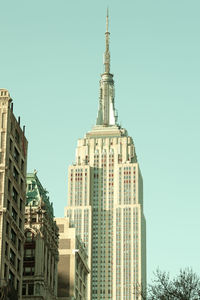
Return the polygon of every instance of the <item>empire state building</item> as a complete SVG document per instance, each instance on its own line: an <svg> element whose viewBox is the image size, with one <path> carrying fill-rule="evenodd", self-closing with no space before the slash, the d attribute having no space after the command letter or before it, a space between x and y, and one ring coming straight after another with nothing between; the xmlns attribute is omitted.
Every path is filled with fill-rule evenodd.
<svg viewBox="0 0 200 300"><path fill-rule="evenodd" d="M81 237L86 246L88 254L88 264L91 271L88 279L88 299L97 300L126 300L141 299L135 292L135 285L146 286L146 231L145 218L143 212L143 182L135 150L133 139L129 136L127 131L118 124L114 98L115 97L113 76L110 72L110 59L108 21L107 13L105 38L106 46L104 57L104 73L101 75L99 105L96 125L82 138L78 140L75 163L68 168L68 204L64 213L75 226L77 235Z"/></svg>

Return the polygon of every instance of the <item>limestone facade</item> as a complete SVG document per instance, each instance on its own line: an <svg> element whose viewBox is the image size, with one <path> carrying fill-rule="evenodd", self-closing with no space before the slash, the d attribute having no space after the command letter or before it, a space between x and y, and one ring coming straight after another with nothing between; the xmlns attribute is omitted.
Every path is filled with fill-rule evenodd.
<svg viewBox="0 0 200 300"><path fill-rule="evenodd" d="M53 209L52 205L49 201L48 193L41 184L37 176L36 172L27 174L27 200L25 210L25 234L24 255L23 278L22 295L23 299L32 300L57 300L57 275L58 253L58 228L54 220Z"/></svg>
<svg viewBox="0 0 200 300"><path fill-rule="evenodd" d="M13 113L13 105L9 93L6 89L0 89L0 291L2 299L21 299L22 278L23 264L24 223L24 210L26 198L26 177L27 155L27 141L25 135L25 127L21 130L20 123L20 118L16 119Z"/></svg>
<svg viewBox="0 0 200 300"><path fill-rule="evenodd" d="M91 271L88 280L88 299L97 300L140 300L134 288L139 285L146 286L146 227L143 209L143 182L137 158L133 140L128 134L126 130L117 123L118 117L114 101L115 96L113 74L110 73L110 60L108 22L107 14L106 31L106 47L104 57L105 70L101 76L100 85L99 107L96 124L84 137L78 140L75 163L68 168L68 204L64 214L75 224L76 232L86 245L89 259L88 264Z"/></svg>
<svg viewBox="0 0 200 300"><path fill-rule="evenodd" d="M87 260L88 262L88 257L84 245L81 241L76 235L75 227L70 226L68 218L55 218L56 222L59 229L59 252L58 275L58 300L88 300L88 296L87 283L89 270Z"/></svg>

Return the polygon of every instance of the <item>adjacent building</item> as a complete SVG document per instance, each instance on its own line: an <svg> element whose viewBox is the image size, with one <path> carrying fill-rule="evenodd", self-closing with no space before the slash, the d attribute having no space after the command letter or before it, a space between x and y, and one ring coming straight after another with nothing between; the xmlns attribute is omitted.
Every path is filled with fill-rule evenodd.
<svg viewBox="0 0 200 300"><path fill-rule="evenodd" d="M110 71L110 59L108 21L107 15L106 38L106 48L104 58L105 69L100 81L99 109L96 124L90 132L86 133L85 137L78 140L75 163L69 167L68 176L68 205L64 214L75 224L77 234L81 237L86 246L89 260L88 264L91 271L88 278L88 299L97 300L141 299L136 295L134 287L138 285L146 286L146 231L145 218L143 212L143 182L137 158L133 140L128 134L127 130L121 127L118 123L114 99L115 99L113 75Z"/></svg>
<svg viewBox="0 0 200 300"><path fill-rule="evenodd" d="M2 299L21 299L23 256L24 228L24 209L26 198L26 177L27 155L27 141L25 135L25 127L21 128L20 125L20 118L16 119L13 113L13 103L8 91L5 89L0 89L0 291Z"/></svg>
<svg viewBox="0 0 200 300"><path fill-rule="evenodd" d="M25 234L24 254L23 277L22 298L29 300L57 300L57 275L58 253L58 228L54 219L53 207L49 200L48 193L43 187L38 178L36 172L27 174L27 194L25 210L25 228L24 226Z"/></svg>
<svg viewBox="0 0 200 300"><path fill-rule="evenodd" d="M58 293L57 291L58 300L88 300L87 282L88 278L89 271L88 264L88 258L85 247L78 236L76 236L76 230L72 225L70 226L68 218L55 218L56 222L59 229L59 252L58 275Z"/></svg>

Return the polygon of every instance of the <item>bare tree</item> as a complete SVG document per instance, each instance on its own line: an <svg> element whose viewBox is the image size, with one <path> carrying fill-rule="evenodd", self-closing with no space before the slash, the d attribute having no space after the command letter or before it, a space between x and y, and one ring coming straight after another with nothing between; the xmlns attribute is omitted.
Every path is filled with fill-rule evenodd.
<svg viewBox="0 0 200 300"><path fill-rule="evenodd" d="M158 270L154 274L155 276L152 283L148 285L146 294L145 290L139 285L134 288L135 292L136 298L144 300L200 300L200 277L189 268L184 270L180 270L180 274L172 279L170 279L169 273Z"/></svg>

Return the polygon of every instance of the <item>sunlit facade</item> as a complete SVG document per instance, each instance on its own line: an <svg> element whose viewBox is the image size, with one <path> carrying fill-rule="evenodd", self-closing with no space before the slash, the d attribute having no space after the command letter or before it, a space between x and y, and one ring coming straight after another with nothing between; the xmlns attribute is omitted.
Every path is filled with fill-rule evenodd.
<svg viewBox="0 0 200 300"><path fill-rule="evenodd" d="M109 44L108 19L107 15L106 47L104 59L105 70L101 77L99 107L96 125L83 138L78 140L75 163L68 168L68 205L65 212L66 216L75 224L77 234L82 238L88 250L90 273L88 283L89 299L96 300L119 300L124 299L131 300L140 298L135 291L135 285L146 286L146 231L145 218L143 212L143 182L132 138L128 134L126 130L118 125L114 99L114 85L113 76L110 72L110 59Z"/></svg>
<svg viewBox="0 0 200 300"><path fill-rule="evenodd" d="M25 135L25 127L21 128L20 123L20 118L16 119L13 113L13 102L7 89L0 89L0 298L3 299L21 299L22 280L23 260L24 227L24 213L26 197L26 177L27 155L27 146L28 144Z"/></svg>

